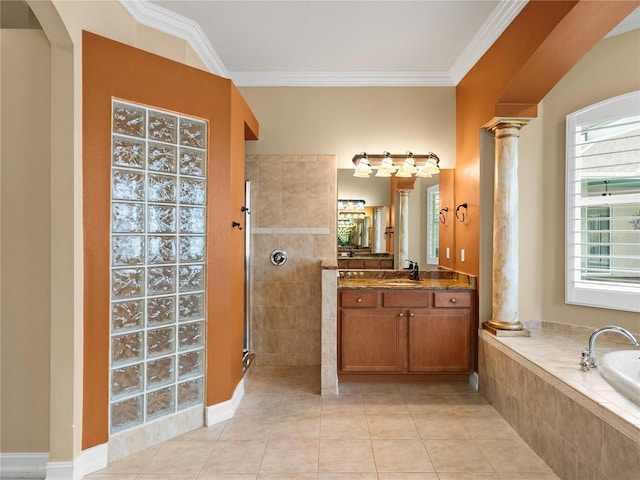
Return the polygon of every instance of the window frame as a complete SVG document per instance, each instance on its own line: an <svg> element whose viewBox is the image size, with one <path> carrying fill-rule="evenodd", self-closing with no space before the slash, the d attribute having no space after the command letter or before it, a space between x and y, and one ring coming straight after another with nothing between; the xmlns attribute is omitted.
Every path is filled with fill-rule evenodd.
<svg viewBox="0 0 640 480"><path fill-rule="evenodd" d="M435 184L427 188L427 223L426 252L427 264L439 265L439 217L438 213L439 207L439 184ZM436 239L435 248L435 256L432 248L434 235ZM437 206L432 206L435 202L434 198L437 194L438 199Z"/></svg>
<svg viewBox="0 0 640 480"><path fill-rule="evenodd" d="M601 207L608 206L623 205L636 202L640 204L640 194L635 193L604 197L590 197L579 200L577 189L580 179L576 164L577 151L576 130L578 126L630 116L640 115L640 91L635 91L599 102L567 115L566 120L565 203L565 303L586 306L636 312L640 312L640 284L629 284L580 278L582 255L580 251L581 245L580 235L582 231L580 223L583 218L581 211L589 207Z"/></svg>

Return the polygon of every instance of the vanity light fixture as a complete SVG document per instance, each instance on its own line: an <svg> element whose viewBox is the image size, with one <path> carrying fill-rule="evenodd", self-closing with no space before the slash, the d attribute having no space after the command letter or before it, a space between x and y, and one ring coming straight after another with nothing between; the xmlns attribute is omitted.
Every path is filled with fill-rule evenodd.
<svg viewBox="0 0 640 480"><path fill-rule="evenodd" d="M363 152L354 156L352 160L356 168L354 174L355 177L364 178L368 178L373 168L377 169L375 177L389 177L393 175L400 177L410 177L414 175L417 177L430 177L435 174L438 174L440 170L439 164L440 160L436 154L432 153L415 155L409 151L403 155L391 154L386 151L381 154L368 154Z"/></svg>
<svg viewBox="0 0 640 480"><path fill-rule="evenodd" d="M391 175L397 171L397 168L394 166L393 161L389 152L383 152L384 157L381 162L380 166L379 166L375 175L377 177L391 177Z"/></svg>
<svg viewBox="0 0 640 480"><path fill-rule="evenodd" d="M457 206L455 213L455 215L458 220L458 221L463 222L465 221L467 208L467 203L462 203ZM465 209L463 210L461 212L461 209Z"/></svg>
<svg viewBox="0 0 640 480"><path fill-rule="evenodd" d="M372 169L371 167L366 153L362 152L360 160L356 166L354 174L355 177L364 178L368 178L370 173L372 173Z"/></svg>

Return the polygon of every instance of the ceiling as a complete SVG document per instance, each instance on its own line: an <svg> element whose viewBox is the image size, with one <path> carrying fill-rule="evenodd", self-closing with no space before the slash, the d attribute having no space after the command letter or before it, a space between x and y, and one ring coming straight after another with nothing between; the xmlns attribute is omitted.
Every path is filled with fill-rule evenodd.
<svg viewBox="0 0 640 480"><path fill-rule="evenodd" d="M348 0L120 0L124 7L140 22L188 40L211 72L231 79L239 86L362 86L372 85L415 86L455 86L524 7L527 0L388 0L384 1ZM638 15L633 24L638 29Z"/></svg>

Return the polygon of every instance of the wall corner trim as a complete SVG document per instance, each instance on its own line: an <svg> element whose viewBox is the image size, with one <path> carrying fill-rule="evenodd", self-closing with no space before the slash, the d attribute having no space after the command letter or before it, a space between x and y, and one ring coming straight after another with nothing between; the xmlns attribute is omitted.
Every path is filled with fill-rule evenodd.
<svg viewBox="0 0 640 480"><path fill-rule="evenodd" d="M244 395L244 378L238 384L235 389L231 399L214 405L208 406L205 409L205 426L210 426L232 418L235 414L240 403Z"/></svg>

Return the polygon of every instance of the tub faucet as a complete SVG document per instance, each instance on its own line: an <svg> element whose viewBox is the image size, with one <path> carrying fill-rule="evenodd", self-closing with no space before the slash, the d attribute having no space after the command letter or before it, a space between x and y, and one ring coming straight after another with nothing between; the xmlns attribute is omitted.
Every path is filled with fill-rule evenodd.
<svg viewBox="0 0 640 480"><path fill-rule="evenodd" d="M588 347L582 351L582 359L580 363L581 369L583 371L587 371L591 368L596 368L595 341L600 334L607 332L616 332L628 338L634 346L640 346L640 345L632 333L622 327L611 325L606 325L595 330L590 337Z"/></svg>

